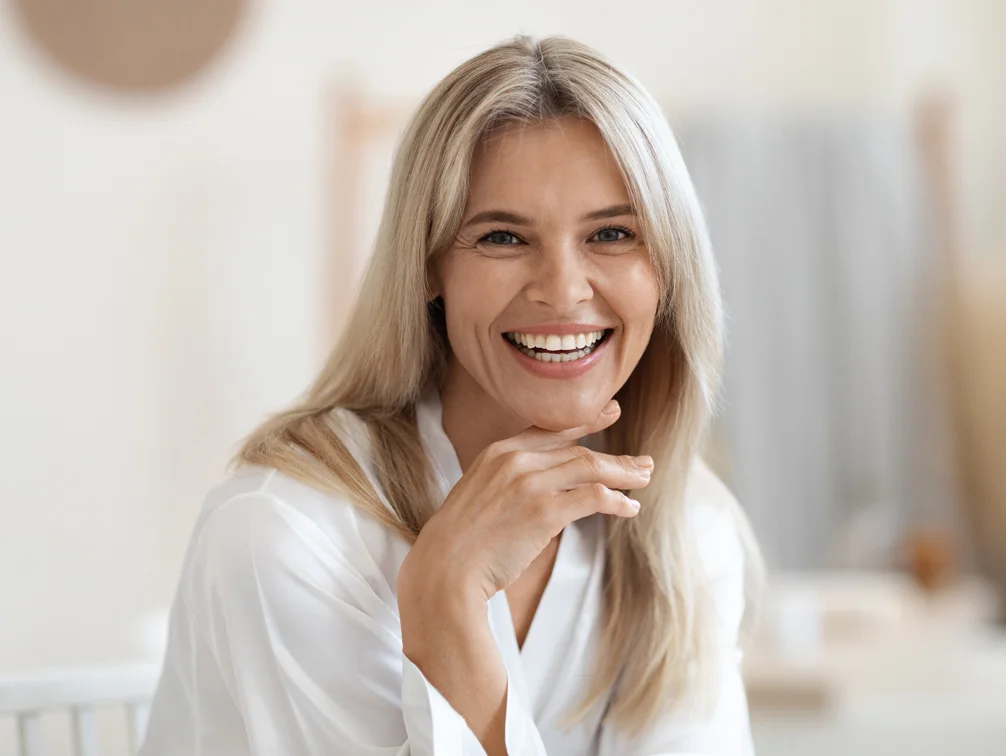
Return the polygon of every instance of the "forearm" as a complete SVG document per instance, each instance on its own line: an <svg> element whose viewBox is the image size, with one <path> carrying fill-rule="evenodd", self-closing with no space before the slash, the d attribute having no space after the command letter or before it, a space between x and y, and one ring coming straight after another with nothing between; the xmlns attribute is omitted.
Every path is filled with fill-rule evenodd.
<svg viewBox="0 0 1006 756"><path fill-rule="evenodd" d="M505 756L505 724L507 685L507 672L489 625L485 601L457 590L436 591L428 584L414 587L400 578L399 603L404 653L420 670L427 679L466 721L490 756Z"/></svg>

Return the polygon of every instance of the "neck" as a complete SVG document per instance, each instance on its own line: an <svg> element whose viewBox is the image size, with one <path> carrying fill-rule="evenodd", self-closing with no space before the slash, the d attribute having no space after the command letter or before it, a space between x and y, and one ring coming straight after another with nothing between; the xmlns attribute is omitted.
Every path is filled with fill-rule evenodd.
<svg viewBox="0 0 1006 756"><path fill-rule="evenodd" d="M529 427L528 423L509 409L500 405L495 399L486 393L463 367L451 355L449 359L448 369L441 390L443 428L454 448L463 473L486 447L493 442L513 436Z"/></svg>

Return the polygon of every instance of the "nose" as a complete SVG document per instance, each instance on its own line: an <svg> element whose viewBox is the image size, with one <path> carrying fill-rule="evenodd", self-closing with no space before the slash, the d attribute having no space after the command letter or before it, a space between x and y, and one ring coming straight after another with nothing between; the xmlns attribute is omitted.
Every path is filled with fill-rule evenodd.
<svg viewBox="0 0 1006 756"><path fill-rule="evenodd" d="M583 252L574 241L560 241L543 246L538 257L537 264L533 266L531 280L526 289L530 301L547 305L558 313L571 312L578 305L592 298L594 292L587 261Z"/></svg>

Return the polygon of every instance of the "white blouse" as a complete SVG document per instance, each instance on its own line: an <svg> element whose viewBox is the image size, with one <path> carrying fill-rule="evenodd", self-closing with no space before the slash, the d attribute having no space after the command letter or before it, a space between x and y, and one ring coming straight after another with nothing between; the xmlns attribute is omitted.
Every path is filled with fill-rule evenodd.
<svg viewBox="0 0 1006 756"><path fill-rule="evenodd" d="M337 495L320 491L271 468L243 467L209 493L191 538L171 616L168 646L141 756L472 756L486 753L464 720L403 653L396 594L397 572L410 547L402 537ZM705 715L670 713L642 736L631 738L602 722L606 701L570 730L561 721L587 688L597 651L602 617L603 515L577 521L563 532L552 572L522 647L518 646L505 592L500 591L489 602L489 621L508 673L505 733L510 756L637 756L753 753L737 640L743 605L743 556L729 507L730 492L701 464L689 489L687 512L706 565L719 622L714 632L724 658L716 707ZM463 474L452 445L442 427L439 391L428 390L417 407L418 430L441 481L440 502ZM342 436L383 499L362 420L339 410L345 429Z"/></svg>

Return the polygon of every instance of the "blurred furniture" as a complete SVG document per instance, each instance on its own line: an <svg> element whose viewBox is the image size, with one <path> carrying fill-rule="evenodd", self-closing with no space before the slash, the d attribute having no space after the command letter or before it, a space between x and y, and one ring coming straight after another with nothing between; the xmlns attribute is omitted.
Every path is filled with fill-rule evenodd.
<svg viewBox="0 0 1006 756"><path fill-rule="evenodd" d="M877 756L910 753L914 756L952 753L956 756L992 756L1002 754L1006 736L1006 633L993 622L999 610L997 593L984 581L970 577L935 592L924 591L909 576L895 573L837 572L778 576L767 600L759 634L745 654L745 673L757 751L768 756L862 754Z"/></svg>
<svg viewBox="0 0 1006 756"><path fill-rule="evenodd" d="M978 565L997 585L1001 596L1006 597L1006 260L998 259L958 264L952 283L953 291L948 303L947 344L958 463L964 509L967 514Z"/></svg>
<svg viewBox="0 0 1006 756"><path fill-rule="evenodd" d="M961 506L969 528L969 541L974 548L977 566L997 585L1002 605L1006 605L1006 248L995 250L984 256L962 248L957 230L959 214L948 147L951 142L952 106L945 98L932 98L923 109L918 131L933 189L933 207L940 219L938 244L942 259L940 329L941 356L949 401L956 475ZM998 618L1006 623L1006 612Z"/></svg>
<svg viewBox="0 0 1006 756"><path fill-rule="evenodd" d="M95 716L97 709L111 706L120 707L124 710L129 752L135 754L144 736L150 701L160 673L159 664L135 664L96 668L86 668L46 672L28 676L0 678L0 717L12 716L16 719L21 756L39 756L43 753L42 738L43 719L48 713L69 712L72 722L74 752L76 756L97 756L100 752Z"/></svg>
<svg viewBox="0 0 1006 756"><path fill-rule="evenodd" d="M407 122L410 109L405 103L381 102L359 89L352 78L347 77L333 85L329 100L333 142L333 160L332 181L327 206L331 211L331 268L325 278L332 290L323 299L328 309L323 313L323 351L327 352L345 326L371 253L371 245L376 233L380 201L389 180L390 159L396 137ZM386 158L378 171L367 162L376 153ZM377 212L368 212L368 198L378 203Z"/></svg>

